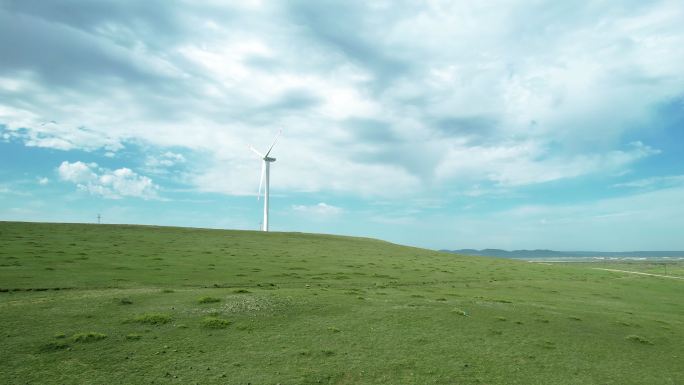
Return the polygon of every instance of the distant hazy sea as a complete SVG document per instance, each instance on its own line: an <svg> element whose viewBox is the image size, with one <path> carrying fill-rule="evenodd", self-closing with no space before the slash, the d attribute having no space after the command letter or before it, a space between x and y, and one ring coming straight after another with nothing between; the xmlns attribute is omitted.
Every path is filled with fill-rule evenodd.
<svg viewBox="0 0 684 385"><path fill-rule="evenodd" d="M525 260L532 262L547 262L570 263L574 262L579 263L598 262L635 262L639 261L658 262L675 262L684 261L684 257L634 257L630 256L620 257L592 257L580 256L558 257L543 258L537 257L516 257L518 256L509 258Z"/></svg>
<svg viewBox="0 0 684 385"><path fill-rule="evenodd" d="M458 250L442 250L442 251L460 254L478 256L486 256L524 260L539 262L543 261L550 262L618 262L622 261L627 262L647 261L654 262L677 262L684 261L684 251L636 251L614 252L572 251L538 250L515 250L511 251L498 249L484 249L480 250L472 249L462 249Z"/></svg>

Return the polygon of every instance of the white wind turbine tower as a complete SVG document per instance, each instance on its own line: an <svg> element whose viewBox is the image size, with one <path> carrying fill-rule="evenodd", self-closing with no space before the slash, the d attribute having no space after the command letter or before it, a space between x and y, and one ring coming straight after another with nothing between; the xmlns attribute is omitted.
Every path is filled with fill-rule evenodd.
<svg viewBox="0 0 684 385"><path fill-rule="evenodd" d="M250 146L250 149L262 159L262 165L258 197L260 200L262 188L265 184L264 193L264 216L262 226L262 231L268 231L269 197L269 189L270 163L276 161L276 159L268 156L269 155L276 143L282 131L281 129L276 136L272 144L265 155L261 153L254 148Z"/></svg>

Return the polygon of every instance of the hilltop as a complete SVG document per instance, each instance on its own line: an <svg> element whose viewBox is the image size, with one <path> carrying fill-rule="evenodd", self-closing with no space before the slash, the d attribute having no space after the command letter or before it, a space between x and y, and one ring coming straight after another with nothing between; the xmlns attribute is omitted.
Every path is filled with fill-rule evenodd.
<svg viewBox="0 0 684 385"><path fill-rule="evenodd" d="M582 266L532 264L514 260L465 256L397 245L372 239L296 233L272 233L145 226L18 223L0 221L0 288L1 362L0 383L60 384L64 383L341 384L684 384L681 362L684 355L684 308L682 301L683 281L595 270Z"/></svg>

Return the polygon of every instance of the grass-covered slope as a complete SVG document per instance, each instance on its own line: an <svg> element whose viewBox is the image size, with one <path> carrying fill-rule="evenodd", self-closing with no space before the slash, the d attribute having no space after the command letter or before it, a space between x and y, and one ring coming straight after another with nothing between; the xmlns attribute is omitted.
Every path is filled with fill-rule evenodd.
<svg viewBox="0 0 684 385"><path fill-rule="evenodd" d="M684 384L684 281L600 271L584 267L548 265L439 253L368 239L292 233L269 233L133 226L12 223L0 221L0 384L140 384L144 383L257 384Z"/></svg>

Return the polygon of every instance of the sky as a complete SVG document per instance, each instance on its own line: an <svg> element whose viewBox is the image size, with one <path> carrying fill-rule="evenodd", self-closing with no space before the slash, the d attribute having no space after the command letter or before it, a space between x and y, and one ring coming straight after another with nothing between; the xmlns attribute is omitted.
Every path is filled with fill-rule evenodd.
<svg viewBox="0 0 684 385"><path fill-rule="evenodd" d="M398 243L438 249L483 248L617 251L624 250L684 250L684 2L675 1L334 1L0 0L0 220L84 222L124 223L257 230L261 226L262 201L257 200L261 163L248 148L267 149L280 129L283 133L272 153L270 229L374 237Z"/></svg>

